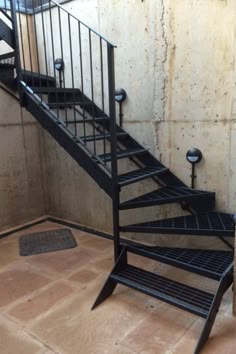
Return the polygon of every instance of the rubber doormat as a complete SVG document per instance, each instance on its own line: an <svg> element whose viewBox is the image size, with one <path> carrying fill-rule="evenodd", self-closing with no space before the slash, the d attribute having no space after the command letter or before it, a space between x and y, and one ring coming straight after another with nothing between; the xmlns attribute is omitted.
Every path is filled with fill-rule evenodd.
<svg viewBox="0 0 236 354"><path fill-rule="evenodd" d="M21 236L19 239L19 250L21 256L27 256L56 251L77 247L77 243L72 233L69 229L57 229L59 230L46 231L38 233L34 233Z"/></svg>

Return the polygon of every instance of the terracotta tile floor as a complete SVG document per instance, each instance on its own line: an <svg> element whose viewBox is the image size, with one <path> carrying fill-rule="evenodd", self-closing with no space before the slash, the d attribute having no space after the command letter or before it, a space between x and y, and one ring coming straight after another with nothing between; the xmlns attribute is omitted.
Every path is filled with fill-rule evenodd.
<svg viewBox="0 0 236 354"><path fill-rule="evenodd" d="M50 253L29 257L20 257L18 250L18 237L23 234L57 228L62 228L62 226L47 222L36 227L16 233L0 241L0 354L113 354L130 354L134 353L147 354L192 354L204 322L197 317L122 286L118 286L112 297L92 312L90 309L112 265L112 257L113 253L111 241L105 240L76 230L72 230L78 242L78 247L74 249ZM201 354L236 354L236 321L231 312L231 299L232 293L230 289L225 296L210 338ZM156 269L160 268L167 275L173 276L173 270L153 262L132 256L132 261L138 265ZM177 279L187 279L196 285L202 282L179 270L176 274ZM207 286L212 287L211 281Z"/></svg>

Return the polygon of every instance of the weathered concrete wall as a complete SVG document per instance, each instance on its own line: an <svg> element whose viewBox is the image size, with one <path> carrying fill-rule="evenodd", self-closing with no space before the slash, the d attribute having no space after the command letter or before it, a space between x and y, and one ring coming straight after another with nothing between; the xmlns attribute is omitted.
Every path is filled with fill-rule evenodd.
<svg viewBox="0 0 236 354"><path fill-rule="evenodd" d="M0 90L0 159L1 163L0 172L0 198L1 202L0 209L0 230L15 226L31 220L45 214L46 212L46 202L43 184L44 179L41 160L40 137L40 131L36 122L28 113L23 110L21 116L21 111L19 103L1 89Z"/></svg>
<svg viewBox="0 0 236 354"><path fill-rule="evenodd" d="M232 102L235 97L235 41L236 5L235 1L174 1L165 13L165 22L166 34L168 31L167 58L165 65L166 78L165 93L165 110L163 121L158 124L158 143L164 162L185 181L189 181L189 167L185 160L185 153L189 147L196 146L202 150L204 158L197 168L197 187L217 191L217 207L234 213L236 209L235 198L235 179L236 167L233 159L236 152L234 147L233 128Z"/></svg>
<svg viewBox="0 0 236 354"><path fill-rule="evenodd" d="M204 158L197 168L197 188L217 191L217 207L225 211L236 212L236 194L235 175L236 171L235 140L236 135L235 72L235 41L236 1L206 0L197 1L192 0L158 1L153 0L145 1L128 0L124 3L120 1L78 0L64 5L67 9L90 25L116 45L116 86L126 88L129 97L124 105L124 127L146 147L188 184L190 183L190 166L185 158L186 151L194 145L202 150ZM50 197L50 210L54 213L88 225L106 230L110 230L110 202L88 176L45 136L45 145L47 149L46 171L49 179ZM163 217L183 213L179 208L163 208L149 208L137 216L137 212L122 218L129 221L139 217L151 220L153 216ZM143 183L138 191L139 195L147 188ZM63 177L63 170L67 170L67 177ZM98 208L102 204L105 209ZM58 180L61 182L57 188Z"/></svg>

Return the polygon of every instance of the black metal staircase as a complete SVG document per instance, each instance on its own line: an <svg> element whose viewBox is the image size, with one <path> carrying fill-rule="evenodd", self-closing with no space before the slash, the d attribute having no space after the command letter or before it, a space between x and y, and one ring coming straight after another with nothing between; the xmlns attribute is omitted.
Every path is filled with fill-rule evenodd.
<svg viewBox="0 0 236 354"><path fill-rule="evenodd" d="M36 12L33 6L23 8L17 0L6 1L0 12L6 17L0 20L0 47L3 40L12 50L0 55L0 81L10 88L18 88L21 103L53 137L78 163L112 199L114 248L115 265L93 307L94 308L112 294L117 284L122 284L207 319L195 351L198 354L209 335L223 295L233 282L233 246L224 238L234 238L235 222L232 215L215 211L215 193L189 188L124 130L116 124L116 119L114 95L115 89L114 64L114 47L111 43L75 17L53 0L49 1L47 9L41 1L41 11ZM149 233L158 235L217 236L229 246L229 251L220 251L203 249L202 238L199 237L200 249L193 249L149 246L120 239L120 233L132 232L145 234L147 241ZM127 256L129 252L141 256L215 280L219 284L216 293L211 293L175 281L157 273L138 268L129 264ZM186 212L185 216L120 226L119 215L126 210L174 203L180 204ZM156 185L156 190L121 201L122 190L142 181L149 183L151 179ZM64 72L57 72L54 63L59 56L65 63ZM120 160L128 159L134 168L127 171L121 170Z"/></svg>

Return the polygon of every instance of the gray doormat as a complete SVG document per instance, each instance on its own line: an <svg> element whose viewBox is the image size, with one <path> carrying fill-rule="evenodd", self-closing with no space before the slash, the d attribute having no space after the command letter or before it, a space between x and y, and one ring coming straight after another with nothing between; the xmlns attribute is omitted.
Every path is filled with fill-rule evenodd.
<svg viewBox="0 0 236 354"><path fill-rule="evenodd" d="M24 235L19 238L19 247L21 256L28 256L37 254L50 252L67 249L76 247L77 243L72 233L69 229L59 229L57 230L47 231L43 232Z"/></svg>

